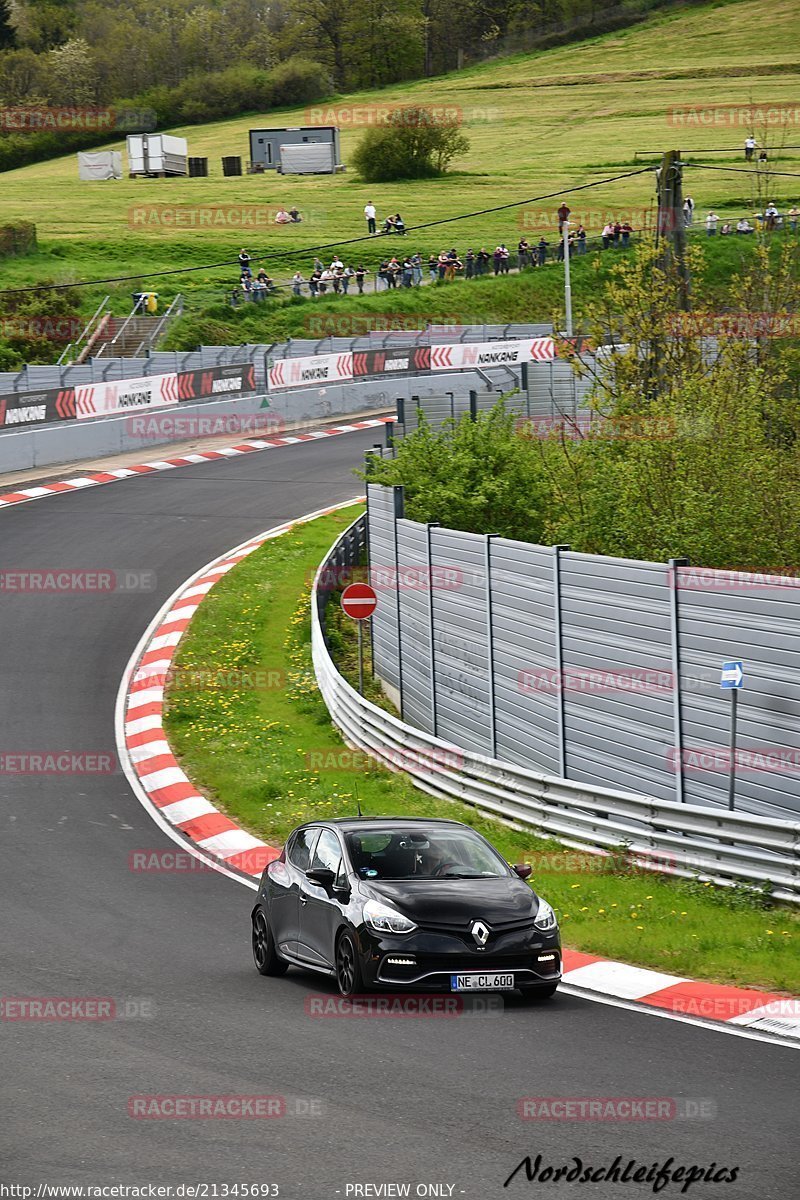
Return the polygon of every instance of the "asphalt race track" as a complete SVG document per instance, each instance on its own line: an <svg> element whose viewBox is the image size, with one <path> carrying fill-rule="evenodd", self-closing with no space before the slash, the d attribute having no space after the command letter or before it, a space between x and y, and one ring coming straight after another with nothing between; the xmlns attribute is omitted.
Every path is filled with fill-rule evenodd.
<svg viewBox="0 0 800 1200"><path fill-rule="evenodd" d="M0 1182L20 1184L278 1184L281 1197L330 1198L403 1194L347 1186L410 1183L410 1195L630 1197L653 1196L652 1183L527 1183L522 1170L505 1190L502 1183L527 1153L557 1167L577 1156L596 1169L615 1159L740 1168L736 1183L695 1182L687 1195L728 1200L789 1200L798 1194L797 1055L791 1049L564 995L540 1009L510 1000L501 1015L440 1018L312 1018L303 1007L309 993L334 995L332 985L292 970L282 981L259 978L251 963L248 921L253 892L214 872L138 873L128 868L132 851L175 846L151 821L119 770L106 776L2 775L2 829L0 994L6 997L112 997L133 1015L106 1021L0 1021ZM210 559L270 526L355 495L361 486L350 473L376 435L369 431L129 480L18 506L0 513L0 569L100 568L155 571L153 592L61 596L1 594L2 746L6 751L114 751L114 702L121 675L142 632L167 595ZM671 1097L707 1102L703 1120L525 1122L517 1114L517 1101L524 1096ZM287 1114L276 1119L144 1120L128 1116L129 1096L283 1095ZM682 1194L679 1182L657 1193L666 1198ZM446 1186L417 1194L416 1184Z"/></svg>

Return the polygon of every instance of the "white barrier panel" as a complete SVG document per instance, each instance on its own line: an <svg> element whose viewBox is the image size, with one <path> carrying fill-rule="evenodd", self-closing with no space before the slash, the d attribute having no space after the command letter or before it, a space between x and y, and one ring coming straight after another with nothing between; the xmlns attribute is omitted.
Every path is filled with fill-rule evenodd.
<svg viewBox="0 0 800 1200"><path fill-rule="evenodd" d="M280 360L268 370L268 386L270 390L309 386L318 383L333 383L353 379L353 352L305 356Z"/></svg>
<svg viewBox="0 0 800 1200"><path fill-rule="evenodd" d="M140 377L90 385L75 388L75 415L81 419L178 403L180 398L177 372L160 375Z"/></svg>
<svg viewBox="0 0 800 1200"><path fill-rule="evenodd" d="M554 340L550 336L533 339L435 345L431 346L431 370L441 370L474 367L511 366L529 362L550 362L556 357Z"/></svg>

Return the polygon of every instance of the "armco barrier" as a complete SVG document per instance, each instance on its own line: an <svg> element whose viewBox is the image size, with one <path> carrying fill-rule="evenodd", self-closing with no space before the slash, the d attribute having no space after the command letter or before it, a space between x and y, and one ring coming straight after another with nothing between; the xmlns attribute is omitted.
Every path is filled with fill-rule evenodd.
<svg viewBox="0 0 800 1200"><path fill-rule="evenodd" d="M574 783L468 751L412 727L360 696L336 669L326 646L323 623L327 594L323 581L336 578L339 567L355 564L365 536L363 516L340 537L319 568L312 591L312 646L315 674L328 711L349 745L396 769L398 763L419 788L435 796L462 801L482 811L556 839L572 848L599 853L625 843L633 860L643 868L684 877L698 876L725 885L743 881L753 884L769 883L775 899L800 902L800 823L660 800L644 795Z"/></svg>
<svg viewBox="0 0 800 1200"><path fill-rule="evenodd" d="M378 415L394 411L399 398L409 399L412 393L425 397L441 389L442 379L408 377L395 380L375 379L263 395L237 396L227 400L208 400L151 411L141 409L128 414L8 429L0 434L0 474L76 462L136 451L149 454L158 446L212 435L206 424L217 417L230 423L230 429L218 430L240 440L308 427L324 421L369 414ZM487 383L471 371L458 376L458 387L466 389L485 388ZM267 429L250 431L249 420L254 417L266 419ZM173 431L169 428L171 417L182 420ZM185 426L193 421L197 424L191 433L184 432ZM146 436L137 436L137 427L144 426ZM163 434L151 431L150 426L161 427ZM237 428L237 418L244 418Z"/></svg>

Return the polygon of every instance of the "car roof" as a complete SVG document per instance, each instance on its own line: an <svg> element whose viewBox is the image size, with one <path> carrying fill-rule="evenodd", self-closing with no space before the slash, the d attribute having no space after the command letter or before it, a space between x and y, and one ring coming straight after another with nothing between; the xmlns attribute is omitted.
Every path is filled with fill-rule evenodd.
<svg viewBox="0 0 800 1200"><path fill-rule="evenodd" d="M331 826L346 832L360 830L412 825L437 826L445 828L470 828L462 822L451 819L397 816L397 817L388 816L374 817L365 815L361 817L320 818L306 822L304 826Z"/></svg>

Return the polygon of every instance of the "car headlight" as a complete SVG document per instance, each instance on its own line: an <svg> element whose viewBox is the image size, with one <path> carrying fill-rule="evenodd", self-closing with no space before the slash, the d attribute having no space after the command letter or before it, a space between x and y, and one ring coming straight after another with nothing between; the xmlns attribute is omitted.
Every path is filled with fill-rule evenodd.
<svg viewBox="0 0 800 1200"><path fill-rule="evenodd" d="M557 926L557 922L555 914L552 908L544 899L540 898L537 914L534 920L534 926L539 930L545 932L552 932Z"/></svg>
<svg viewBox="0 0 800 1200"><path fill-rule="evenodd" d="M417 928L414 922L392 907L375 900L368 900L364 906L363 915L366 925L372 930L379 933L405 934L411 932Z"/></svg>

